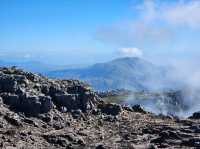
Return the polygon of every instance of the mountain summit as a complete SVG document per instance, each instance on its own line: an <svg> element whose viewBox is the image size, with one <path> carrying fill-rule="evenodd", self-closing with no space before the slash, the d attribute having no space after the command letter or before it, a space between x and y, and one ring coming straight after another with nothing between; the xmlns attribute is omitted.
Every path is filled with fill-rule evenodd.
<svg viewBox="0 0 200 149"><path fill-rule="evenodd" d="M155 89L160 88L160 81L164 81L163 80L165 74L165 70L164 69L149 62L140 58L132 57L123 57L125 58L120 58L104 63L98 63L86 68L76 69L69 69L54 71L48 72L48 76L55 78L62 78L80 79L89 83L94 89L99 90L108 90L119 89L124 88L122 89L140 90L144 90ZM151 84L154 83L154 85Z"/></svg>

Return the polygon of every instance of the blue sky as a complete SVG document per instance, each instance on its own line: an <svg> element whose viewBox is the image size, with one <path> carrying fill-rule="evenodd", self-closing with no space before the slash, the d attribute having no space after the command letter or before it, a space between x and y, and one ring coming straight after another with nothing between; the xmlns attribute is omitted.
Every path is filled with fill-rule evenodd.
<svg viewBox="0 0 200 149"><path fill-rule="evenodd" d="M173 1L167 0L0 0L0 59L35 60L47 63L62 64L89 64L106 61L121 56L137 56L142 57L151 61L160 62L167 62L179 60L198 60L200 53L199 49L200 45L200 1L194 0L177 0Z"/></svg>

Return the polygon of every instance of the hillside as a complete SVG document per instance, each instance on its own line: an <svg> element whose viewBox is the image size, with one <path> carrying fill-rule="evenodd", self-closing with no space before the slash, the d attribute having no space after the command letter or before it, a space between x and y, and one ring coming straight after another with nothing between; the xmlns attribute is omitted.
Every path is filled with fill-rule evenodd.
<svg viewBox="0 0 200 149"><path fill-rule="evenodd" d="M20 60L12 60L8 59L10 60L0 60L0 67L10 67L15 66L19 68L24 69L24 70L33 72L38 73L42 73L42 74L47 72L50 71L51 71L57 68L59 66L50 65L42 63L43 62L36 61L22 60L24 59Z"/></svg>
<svg viewBox="0 0 200 149"><path fill-rule="evenodd" d="M200 112L196 112L189 118L182 120L176 117L160 115L156 115L148 112L138 105L130 106L122 106L117 104L103 102L88 86L77 80L53 80L30 72L26 72L15 68L0 68L0 148L11 149L34 149L38 148L45 149L105 149L110 149L115 148L122 149L127 148L131 149L138 148L144 149L165 148L200 148Z"/></svg>
<svg viewBox="0 0 200 149"><path fill-rule="evenodd" d="M94 89L99 90L125 89L138 90L148 90L155 89L164 88L163 84L165 84L166 89L169 82L165 81L166 70L149 62L139 58L131 58L125 57L127 58L122 58L116 59L112 61L104 63L99 63L89 67L80 69L67 69L63 70L53 71L47 74L49 77L58 78L67 78L80 79L85 81L89 83ZM154 85L151 84L153 83Z"/></svg>

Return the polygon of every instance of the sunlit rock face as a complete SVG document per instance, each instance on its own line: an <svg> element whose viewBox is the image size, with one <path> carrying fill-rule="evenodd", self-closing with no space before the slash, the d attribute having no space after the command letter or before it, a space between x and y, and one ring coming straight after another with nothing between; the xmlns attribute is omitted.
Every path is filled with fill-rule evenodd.
<svg viewBox="0 0 200 149"><path fill-rule="evenodd" d="M88 89L87 85L79 81L75 80L51 80L47 78L29 72L25 72L19 69L11 68L0 68L0 91L1 91L0 95L2 98L4 103L10 106L10 108L16 111L22 112L28 115L35 116L41 113L46 113L54 108L58 108L65 107L68 111L75 110L79 109L85 112L93 109L97 101L97 96L93 92Z"/></svg>

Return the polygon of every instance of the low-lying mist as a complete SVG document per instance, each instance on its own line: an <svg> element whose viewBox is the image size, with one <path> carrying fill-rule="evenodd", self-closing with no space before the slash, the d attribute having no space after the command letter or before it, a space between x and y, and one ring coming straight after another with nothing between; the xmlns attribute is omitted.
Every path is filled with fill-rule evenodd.
<svg viewBox="0 0 200 149"><path fill-rule="evenodd" d="M200 71L198 70L198 66L193 63L193 65L188 63L175 63L177 64L173 64L173 69L168 70L167 75L163 76L163 80L159 80L158 78L152 78L148 81L145 83L148 84L149 91L145 91L140 95L139 96L134 94L130 95L125 101L124 104L133 105L138 104L144 107L144 109L150 112L152 112L156 114L160 114L176 116L183 118L190 116L195 112L200 111Z"/></svg>

